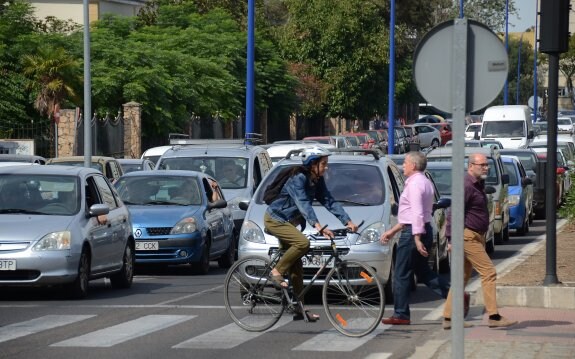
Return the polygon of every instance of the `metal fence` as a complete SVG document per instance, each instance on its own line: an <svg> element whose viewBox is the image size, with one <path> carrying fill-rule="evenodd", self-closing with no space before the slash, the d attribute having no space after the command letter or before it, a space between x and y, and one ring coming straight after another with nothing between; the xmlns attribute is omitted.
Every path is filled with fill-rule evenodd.
<svg viewBox="0 0 575 359"><path fill-rule="evenodd" d="M124 130L125 128L124 119L120 110L116 116L107 113L104 117L99 118L95 113L90 122L92 129L91 133L92 143L92 155L106 156L120 158L124 158ZM76 142L75 155L84 155L84 121L81 113L76 120Z"/></svg>

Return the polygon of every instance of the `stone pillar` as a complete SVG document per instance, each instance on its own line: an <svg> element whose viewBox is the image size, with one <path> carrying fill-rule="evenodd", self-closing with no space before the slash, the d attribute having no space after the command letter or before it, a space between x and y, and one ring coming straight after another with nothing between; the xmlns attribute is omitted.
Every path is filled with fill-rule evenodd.
<svg viewBox="0 0 575 359"><path fill-rule="evenodd" d="M76 139L76 119L77 111L73 109L60 109L60 115L59 122L57 126L58 134L57 143L58 153L58 157L66 157L75 155Z"/></svg>
<svg viewBox="0 0 575 359"><path fill-rule="evenodd" d="M123 105L124 133L124 158L140 158L142 153L141 152L141 104L134 102L130 102Z"/></svg>
<svg viewBox="0 0 575 359"><path fill-rule="evenodd" d="M297 115L294 113L293 112L290 116L289 121L289 133L290 137L289 138L290 140L294 140L297 139Z"/></svg>

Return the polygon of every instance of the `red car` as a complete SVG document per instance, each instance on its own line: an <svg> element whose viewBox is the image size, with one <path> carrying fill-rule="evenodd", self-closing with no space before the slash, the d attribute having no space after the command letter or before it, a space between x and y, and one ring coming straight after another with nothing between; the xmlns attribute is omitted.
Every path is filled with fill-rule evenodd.
<svg viewBox="0 0 575 359"><path fill-rule="evenodd" d="M439 130L441 139L441 145L445 145L446 142L452 140L452 129L450 124L445 122L440 122L442 123L431 123L427 124Z"/></svg>

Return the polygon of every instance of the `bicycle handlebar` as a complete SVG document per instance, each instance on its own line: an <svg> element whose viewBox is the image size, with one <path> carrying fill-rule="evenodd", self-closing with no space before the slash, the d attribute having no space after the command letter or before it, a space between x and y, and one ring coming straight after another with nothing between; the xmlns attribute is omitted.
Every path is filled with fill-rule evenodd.
<svg viewBox="0 0 575 359"><path fill-rule="evenodd" d="M358 233L356 230L356 232L352 232L349 228L345 227L345 228L331 230L335 234L343 235L347 234ZM323 231L328 227L328 225L324 225L318 233L321 235L323 235ZM363 219L358 226L357 225L358 229L363 225L365 221Z"/></svg>

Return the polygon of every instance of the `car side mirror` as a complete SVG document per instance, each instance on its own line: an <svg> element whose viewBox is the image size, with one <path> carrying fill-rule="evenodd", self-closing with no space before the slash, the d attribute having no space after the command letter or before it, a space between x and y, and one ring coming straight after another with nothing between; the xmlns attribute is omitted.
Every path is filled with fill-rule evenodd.
<svg viewBox="0 0 575 359"><path fill-rule="evenodd" d="M213 202L208 202L207 206L207 210L210 210L216 208L226 208L227 206L227 201L222 199L220 199Z"/></svg>
<svg viewBox="0 0 575 359"><path fill-rule="evenodd" d="M497 191L496 190L493 186L487 186L486 185L484 193L485 192L487 194L493 194Z"/></svg>
<svg viewBox="0 0 575 359"><path fill-rule="evenodd" d="M433 210L431 211L435 212L438 209L445 209L451 206L451 199L449 198L440 198L437 202L433 203Z"/></svg>
<svg viewBox="0 0 575 359"><path fill-rule="evenodd" d="M89 208L87 217L97 217L103 215L107 215L110 211L108 205L104 204L94 204Z"/></svg>
<svg viewBox="0 0 575 359"><path fill-rule="evenodd" d="M479 140L480 138L479 132L480 131L476 130L475 129L473 139L475 140Z"/></svg>
<svg viewBox="0 0 575 359"><path fill-rule="evenodd" d="M238 207L242 210L247 211L247 210L249 206L249 201L241 201L240 203L239 201Z"/></svg>
<svg viewBox="0 0 575 359"><path fill-rule="evenodd" d="M532 179L527 177L526 177L522 179L522 186L525 187L525 186L532 185L533 183Z"/></svg>
<svg viewBox="0 0 575 359"><path fill-rule="evenodd" d="M533 139L534 137L534 132L533 130L529 130L527 138L529 139Z"/></svg>
<svg viewBox="0 0 575 359"><path fill-rule="evenodd" d="M566 170L564 169L566 168L560 167L556 169L556 173L559 175L563 175L565 172Z"/></svg>
<svg viewBox="0 0 575 359"><path fill-rule="evenodd" d="M392 203L391 206L391 213L393 216L397 216L398 214L398 204L396 203Z"/></svg>
<svg viewBox="0 0 575 359"><path fill-rule="evenodd" d="M504 184L508 184L509 182L509 175L507 174L503 174L502 177L502 183Z"/></svg>

